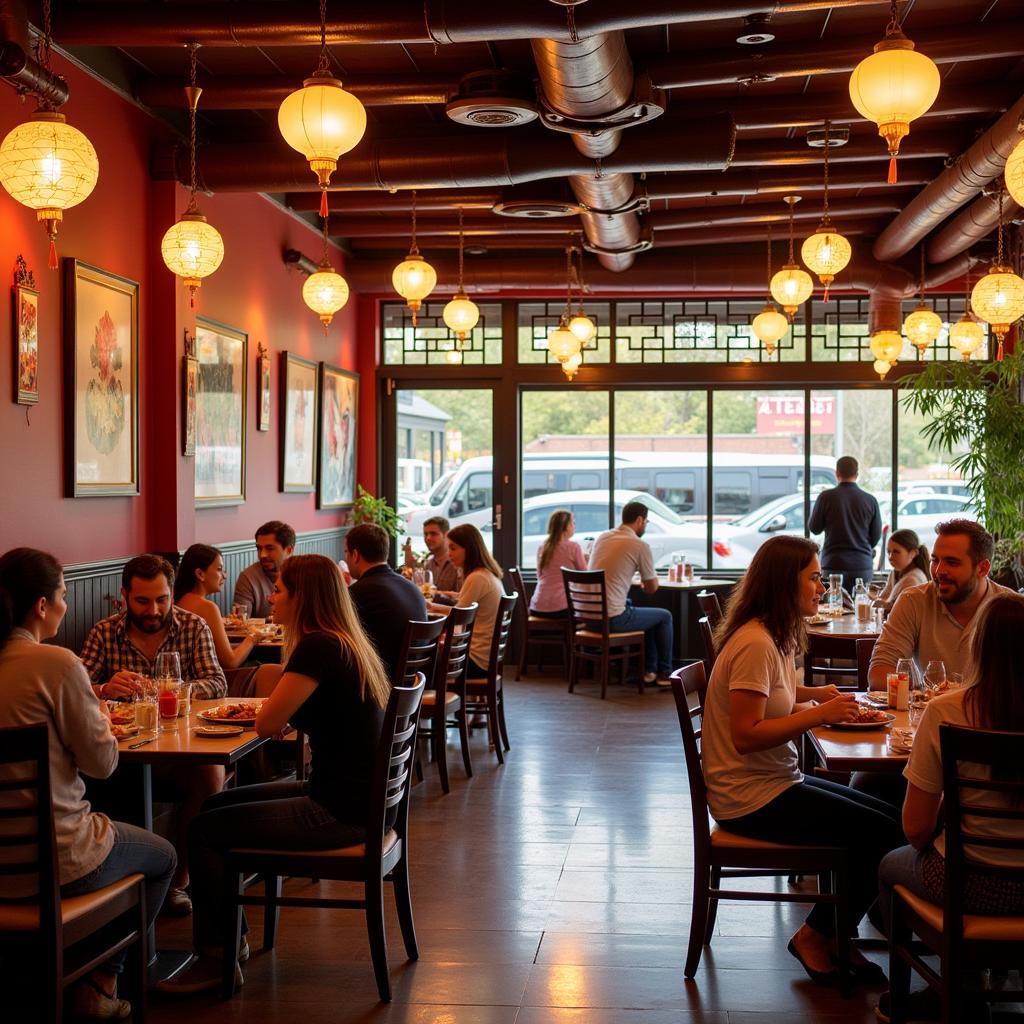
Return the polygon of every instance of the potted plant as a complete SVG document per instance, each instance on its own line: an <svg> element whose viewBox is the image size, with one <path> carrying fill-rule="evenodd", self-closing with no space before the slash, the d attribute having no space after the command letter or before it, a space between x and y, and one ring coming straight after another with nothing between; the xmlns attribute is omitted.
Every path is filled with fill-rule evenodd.
<svg viewBox="0 0 1024 1024"><path fill-rule="evenodd" d="M385 498L379 498L375 497L365 490L361 485L357 485L357 496L352 506L352 522L354 526L363 523L372 523L381 527L392 537L397 537L402 524L401 520L396 510L389 505Z"/></svg>
<svg viewBox="0 0 1024 1024"><path fill-rule="evenodd" d="M1021 402L1024 379L1024 354L1016 353L999 362L977 363L965 361L932 363L909 379L911 388L904 398L905 405L929 419L921 431L926 441L951 456L950 466L961 474L968 487L976 513L989 531L998 539L991 577L1017 590L1024 580L1024 456L1024 407Z"/></svg>

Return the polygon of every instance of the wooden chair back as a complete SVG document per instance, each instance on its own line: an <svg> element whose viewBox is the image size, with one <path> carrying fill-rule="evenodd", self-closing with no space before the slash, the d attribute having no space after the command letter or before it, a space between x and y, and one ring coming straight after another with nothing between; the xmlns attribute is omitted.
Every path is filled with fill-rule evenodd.
<svg viewBox="0 0 1024 1024"><path fill-rule="evenodd" d="M702 616L698 621L707 655L709 670L714 668L718 653L716 644L714 638L714 630L709 620L708 616Z"/></svg>
<svg viewBox="0 0 1024 1024"><path fill-rule="evenodd" d="M804 685L813 686L812 678L815 672L858 679L857 689L860 689L858 667L831 667L825 668L820 665L821 660L840 659L857 662L859 649L857 645L859 640L869 640L873 646L873 638L858 638L854 636L840 636L808 631L808 646L804 656L805 674Z"/></svg>
<svg viewBox="0 0 1024 1024"><path fill-rule="evenodd" d="M395 666L395 673L392 683L403 688L413 686L417 673L423 673L428 686L432 685L438 648L438 641L446 626L445 617L427 621L409 620L407 627L402 648Z"/></svg>
<svg viewBox="0 0 1024 1024"><path fill-rule="evenodd" d="M445 620L444 641L440 646L436 668L436 689L440 692L443 688L441 680L445 680L447 688L459 692L460 687L464 692L465 670L477 612L479 607L476 602L466 607L453 607ZM464 698L465 694L461 691L460 696Z"/></svg>
<svg viewBox="0 0 1024 1024"><path fill-rule="evenodd" d="M514 620L517 631L525 644L527 635L528 609L529 602L526 598L527 592L521 571L517 565L507 569L506 574L513 592L518 593L522 599L516 603L514 614Z"/></svg>
<svg viewBox="0 0 1024 1024"><path fill-rule="evenodd" d="M44 722L26 726L0 730L0 819L3 823L3 835L0 846L4 854L0 859L0 875L26 878L26 888L34 888L36 892L41 936L46 944L57 943L61 928L59 878L50 784L48 727Z"/></svg>
<svg viewBox="0 0 1024 1024"><path fill-rule="evenodd" d="M703 774L701 748L702 723L707 687L707 678L703 662L698 661L675 670L671 675L671 684L681 731L690 797L695 847L695 852L706 857L710 849L710 829L708 816L707 793Z"/></svg>
<svg viewBox="0 0 1024 1024"><path fill-rule="evenodd" d="M855 646L857 666L857 690L865 693L869 688L869 680L868 676L871 658L876 641L874 637L857 638Z"/></svg>
<svg viewBox="0 0 1024 1024"><path fill-rule="evenodd" d="M519 598L518 591L510 594L505 594L500 598L491 641L488 664L488 677L500 687L502 679L503 663L516 605Z"/></svg>
<svg viewBox="0 0 1024 1024"><path fill-rule="evenodd" d="M609 634L606 585L604 570L573 570L562 567L561 571L566 595L568 612L572 630L587 628L601 633L606 639Z"/></svg>
<svg viewBox="0 0 1024 1024"><path fill-rule="evenodd" d="M717 593L702 591L696 596L703 614L708 620L712 629L716 628L723 616L723 611Z"/></svg>

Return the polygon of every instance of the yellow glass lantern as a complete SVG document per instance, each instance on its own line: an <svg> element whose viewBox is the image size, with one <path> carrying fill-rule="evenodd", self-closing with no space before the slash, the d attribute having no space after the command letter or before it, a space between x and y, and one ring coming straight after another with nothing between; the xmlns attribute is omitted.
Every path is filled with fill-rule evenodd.
<svg viewBox="0 0 1024 1024"><path fill-rule="evenodd" d="M437 282L437 275L434 269L415 249L395 268L392 275L392 282L396 292L407 300L408 307L412 312L412 326L417 326L417 314L422 305L422 301L432 292Z"/></svg>
<svg viewBox="0 0 1024 1024"><path fill-rule="evenodd" d="M890 155L888 181L891 185L897 181L896 160L902 139L909 134L911 122L929 110L937 97L940 85L939 71L931 59L915 50L914 43L904 35L899 26L895 0L891 0L892 16L884 39L875 45L874 52L859 63L852 73L849 82L849 93L854 106L861 115L878 126L878 133L886 141Z"/></svg>
<svg viewBox="0 0 1024 1024"><path fill-rule="evenodd" d="M581 352L578 352L561 362L562 369L564 373L569 381L573 380L582 363L583 357Z"/></svg>
<svg viewBox="0 0 1024 1024"><path fill-rule="evenodd" d="M98 180L99 167L97 154L89 139L80 131L67 123L65 116L57 112L39 109L30 118L12 129L0 145L0 182L13 199L36 212L37 218L44 226L50 238L50 269L57 268L55 240L63 212L79 204L91 194Z"/></svg>
<svg viewBox="0 0 1024 1024"><path fill-rule="evenodd" d="M1022 139L1010 154L1005 166L1005 178L1006 190L1018 205L1024 206L1024 139Z"/></svg>
<svg viewBox="0 0 1024 1024"><path fill-rule="evenodd" d="M813 282L810 276L801 268L795 264L791 263L786 265L772 277L770 287L771 295L791 319L797 310L810 296L813 290Z"/></svg>
<svg viewBox="0 0 1024 1024"><path fill-rule="evenodd" d="M768 356L773 356L779 341L789 328L789 320L772 303L767 302L764 308L753 320L751 326L755 335L764 346Z"/></svg>
<svg viewBox="0 0 1024 1024"><path fill-rule="evenodd" d="M891 364L884 360L876 360L873 363L873 369L879 376L883 380L891 368Z"/></svg>
<svg viewBox="0 0 1024 1024"><path fill-rule="evenodd" d="M971 357L982 345L985 339L984 328L971 315L966 310L961 319L951 326L949 332L949 344L959 352L964 360L969 361Z"/></svg>
<svg viewBox="0 0 1024 1024"><path fill-rule="evenodd" d="M476 304L470 300L466 294L460 290L445 306L443 312L443 321L456 336L460 344L464 342L467 334L473 330L479 320L480 312Z"/></svg>
<svg viewBox="0 0 1024 1024"><path fill-rule="evenodd" d="M997 359L1002 360L1004 339L1011 325L1024 314L1024 280L1015 273L1012 268L996 262L975 285L971 294L971 306L976 316L990 324L991 330L998 340Z"/></svg>
<svg viewBox="0 0 1024 1024"><path fill-rule="evenodd" d="M209 223L204 215L194 209L187 212L164 234L161 244L161 254L166 265L173 273L182 278L190 293L190 304L194 306L195 291L200 287L203 279L217 270L224 257L224 244L220 233Z"/></svg>
<svg viewBox="0 0 1024 1024"><path fill-rule="evenodd" d="M870 343L870 351L875 357L874 369L883 379L893 364L897 362L903 347L903 338L900 332L896 330L880 330L871 336Z"/></svg>
<svg viewBox="0 0 1024 1024"><path fill-rule="evenodd" d="M317 314L324 326L325 333L335 313L344 307L349 298L349 287L345 279L335 271L329 260L325 258L319 265L318 270L307 278L302 289L303 300L310 309Z"/></svg>
<svg viewBox="0 0 1024 1024"><path fill-rule="evenodd" d="M829 288L836 275L848 265L852 255L852 247L849 241L832 227L830 223L823 221L815 233L806 239L801 248L801 258L810 271L816 275L824 288L824 300L828 301Z"/></svg>
<svg viewBox="0 0 1024 1024"><path fill-rule="evenodd" d="M568 328L579 340L581 345L585 345L594 338L597 332L597 327L593 320L581 313L574 316L569 320Z"/></svg>
<svg viewBox="0 0 1024 1024"><path fill-rule="evenodd" d="M463 358L461 349L453 347L446 352L446 361L452 365L458 365L462 363Z"/></svg>
<svg viewBox="0 0 1024 1024"><path fill-rule="evenodd" d="M903 325L903 333L909 342L918 349L919 357L923 361L926 349L937 340L942 330L942 320L936 313L922 302L905 319Z"/></svg>
<svg viewBox="0 0 1024 1024"><path fill-rule="evenodd" d="M564 362L582 351L582 344L577 336L569 330L563 317L563 319L558 328L552 331L547 340L548 351L560 362Z"/></svg>

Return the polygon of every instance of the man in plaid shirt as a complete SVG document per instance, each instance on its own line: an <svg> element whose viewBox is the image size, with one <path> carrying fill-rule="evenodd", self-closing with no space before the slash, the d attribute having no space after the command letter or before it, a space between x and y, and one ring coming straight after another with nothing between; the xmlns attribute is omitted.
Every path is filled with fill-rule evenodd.
<svg viewBox="0 0 1024 1024"><path fill-rule="evenodd" d="M173 569L167 561L155 555L140 555L126 563L122 578L122 593L127 610L96 623L87 638L81 656L99 697L113 699L130 697L141 688L140 677L153 675L157 653L176 652L180 655L182 679L193 684L192 695L198 699L220 698L227 692L225 675L217 659L211 631L200 617L174 606L172 602Z"/></svg>

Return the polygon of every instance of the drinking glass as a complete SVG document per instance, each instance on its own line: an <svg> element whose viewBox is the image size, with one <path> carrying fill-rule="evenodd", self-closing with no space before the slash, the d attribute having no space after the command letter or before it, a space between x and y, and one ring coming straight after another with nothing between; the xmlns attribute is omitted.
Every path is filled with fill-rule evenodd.
<svg viewBox="0 0 1024 1024"><path fill-rule="evenodd" d="M908 706L908 724L912 731L916 732L927 706L927 695L923 689L913 689L910 694L910 698Z"/></svg>
<svg viewBox="0 0 1024 1024"><path fill-rule="evenodd" d="M141 689L134 695L136 723L141 732L155 732L158 724L158 692L153 680L148 677L144 677L141 682Z"/></svg>
<svg viewBox="0 0 1024 1024"><path fill-rule="evenodd" d="M184 682L179 685L177 705L177 717L182 718L188 718L191 711L191 706L192 684Z"/></svg>
<svg viewBox="0 0 1024 1024"><path fill-rule="evenodd" d="M941 660L931 660L927 663L924 675L925 682L933 691L937 690L946 680L946 672L944 664Z"/></svg>
<svg viewBox="0 0 1024 1024"><path fill-rule="evenodd" d="M159 681L159 691L158 706L161 731L173 731L177 729L177 724L179 701L179 695L182 685L179 681L174 679L164 678Z"/></svg>
<svg viewBox="0 0 1024 1024"><path fill-rule="evenodd" d="M843 609L842 586L842 574L830 574L829 579L829 589L827 597L829 615L834 618L842 617Z"/></svg>
<svg viewBox="0 0 1024 1024"><path fill-rule="evenodd" d="M945 681L948 689L961 689L964 685L964 677L962 673L957 673L952 672L946 673L946 677Z"/></svg>
<svg viewBox="0 0 1024 1024"><path fill-rule="evenodd" d="M231 617L239 623L244 625L248 619L248 609L243 604L232 604Z"/></svg>
<svg viewBox="0 0 1024 1024"><path fill-rule="evenodd" d="M420 569L414 569L412 575L412 582L418 587L422 589L425 579L424 570Z"/></svg>
<svg viewBox="0 0 1024 1024"><path fill-rule="evenodd" d="M158 680L181 680L180 660L178 652L164 652L157 654L155 662L155 675Z"/></svg>

